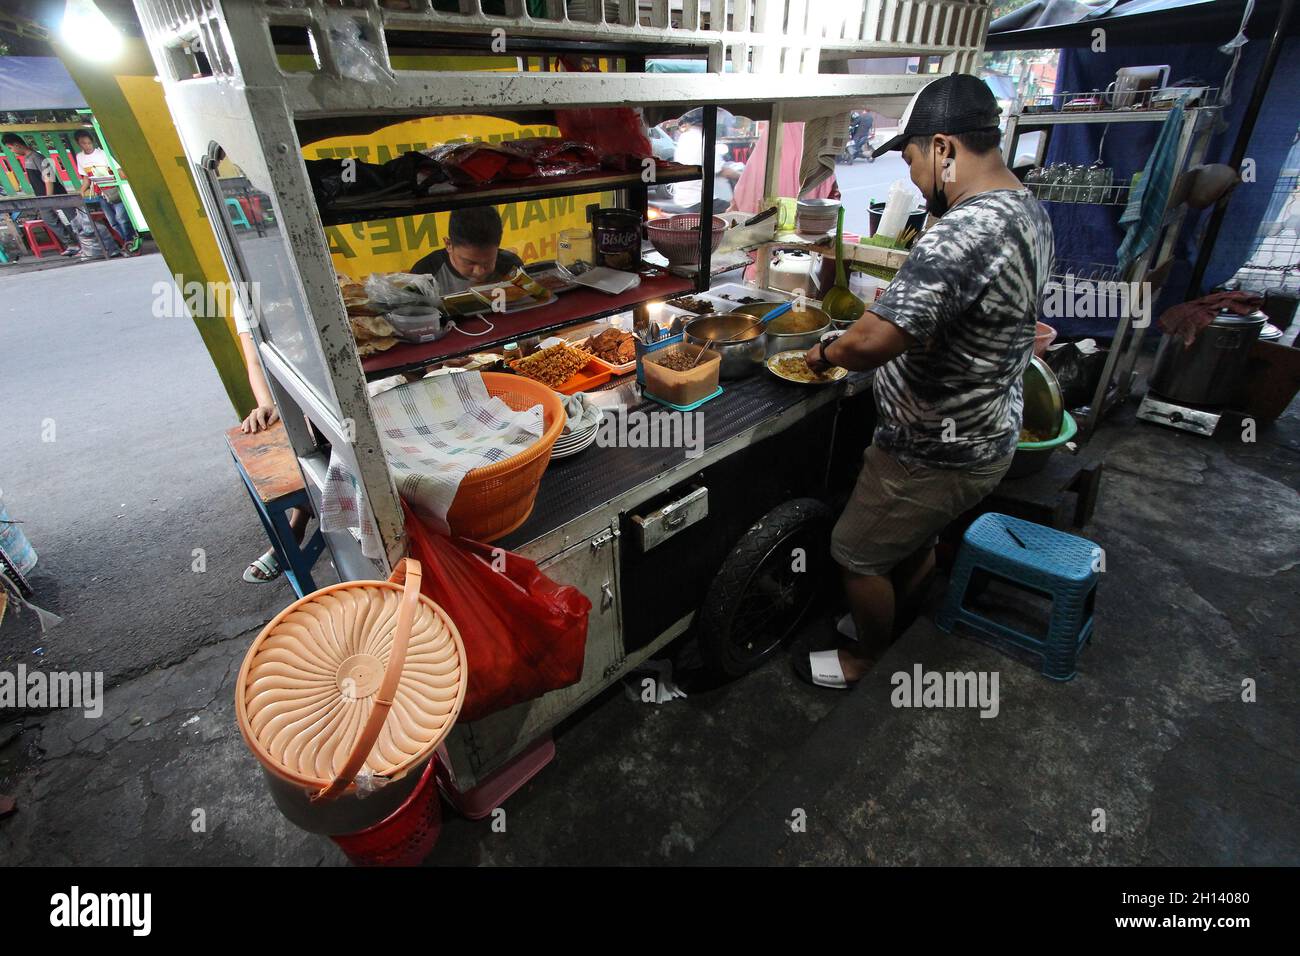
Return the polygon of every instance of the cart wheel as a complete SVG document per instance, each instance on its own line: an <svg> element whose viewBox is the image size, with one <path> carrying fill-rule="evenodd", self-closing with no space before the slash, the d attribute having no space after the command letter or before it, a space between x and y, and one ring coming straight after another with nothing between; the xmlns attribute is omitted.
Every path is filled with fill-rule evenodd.
<svg viewBox="0 0 1300 956"><path fill-rule="evenodd" d="M812 498L798 498L779 505L749 528L729 553L710 586L700 611L698 635L701 655L710 668L724 677L738 677L758 666L779 648L783 641L792 635L813 603L819 589L835 577L829 553L829 536L833 513L824 503Z"/></svg>

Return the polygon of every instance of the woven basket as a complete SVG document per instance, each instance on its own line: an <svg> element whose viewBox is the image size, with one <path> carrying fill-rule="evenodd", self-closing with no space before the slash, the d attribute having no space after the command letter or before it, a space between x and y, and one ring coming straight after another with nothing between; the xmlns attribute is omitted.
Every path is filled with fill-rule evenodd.
<svg viewBox="0 0 1300 956"><path fill-rule="evenodd" d="M247 652L236 683L236 716L243 738L263 767L275 802L292 822L312 832L336 834L360 831L390 816L410 795L437 746L451 730L463 702L466 685L465 650L455 625L440 607L420 593L421 565L408 557L388 581L355 581L329 586L300 599L276 616L254 641Z"/></svg>
<svg viewBox="0 0 1300 956"><path fill-rule="evenodd" d="M488 543L505 535L522 525L531 514L541 478L549 463L551 450L562 431L567 418L561 399L553 390L540 383L519 375L485 372L482 376L487 391L516 411L530 408L539 404L543 405L544 429L542 437L522 452L495 464L471 470L462 480L447 517L452 534Z"/></svg>
<svg viewBox="0 0 1300 956"><path fill-rule="evenodd" d="M686 213L663 219L651 220L646 227L647 234L654 248L668 260L669 265L673 267L699 265L701 217L698 213ZM710 219L711 237L711 251L717 251L727 224L727 220L713 215Z"/></svg>

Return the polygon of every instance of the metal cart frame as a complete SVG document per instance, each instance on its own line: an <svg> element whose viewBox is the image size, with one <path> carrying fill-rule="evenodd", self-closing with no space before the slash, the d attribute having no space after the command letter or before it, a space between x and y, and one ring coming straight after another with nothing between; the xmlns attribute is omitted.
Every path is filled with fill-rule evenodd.
<svg viewBox="0 0 1300 956"><path fill-rule="evenodd" d="M378 0L353 0L343 9L313 0L134 0L168 103L232 277L240 283L262 273L276 279L271 301L242 296L264 369L315 506L319 506L331 449L353 475L383 541L383 555L367 558L351 534L325 535L335 566L343 579L384 578L406 549L401 506L381 449L365 384L300 148L304 129L461 112L503 114L560 107L637 106L679 112L691 106L725 107L773 122L768 152L769 191L779 166L779 123L841 114L867 105L899 107L934 76L973 69L984 43L990 0L836 0L547 0L544 15L530 16L523 0L505 0L505 17L486 14L481 0L457 0L454 11L435 10L432 0L411 0L399 11ZM629 497L597 502L583 516L515 549L539 561L557 580L577 584L594 602L586 672L581 683L457 731L449 741L457 787L470 787L641 660L687 629L688 615L631 656L622 653L618 582L618 516L681 477L671 472ZM429 49L501 53L494 42L526 67L531 59L570 51L625 67L615 72L440 72L394 69L394 51ZM277 228L247 249L231 228L213 171L221 154L231 157L257 190L271 198ZM347 76L348 53L329 24L337 16L353 19L389 80L367 83ZM824 392L706 453L715 461L792 423L832 397ZM920 57L919 74L849 74L849 58ZM285 72L276 53L286 35L311 47L317 68L311 73ZM704 74L654 74L643 72L648 55L697 57L707 61ZM699 281L707 282L707 254Z"/></svg>

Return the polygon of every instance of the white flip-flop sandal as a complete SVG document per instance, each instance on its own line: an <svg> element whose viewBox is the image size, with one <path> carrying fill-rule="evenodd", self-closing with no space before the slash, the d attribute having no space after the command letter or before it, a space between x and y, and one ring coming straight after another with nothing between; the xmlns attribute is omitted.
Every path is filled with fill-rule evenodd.
<svg viewBox="0 0 1300 956"><path fill-rule="evenodd" d="M242 578L246 583L267 583L276 579L281 575L282 569L273 549L267 551L252 562L244 572ZM254 573L255 569L265 576L259 576Z"/></svg>
<svg viewBox="0 0 1300 956"><path fill-rule="evenodd" d="M831 649L820 651L813 651L809 653L810 676L813 683L818 686L836 689L848 689L849 685L841 667L838 650Z"/></svg>

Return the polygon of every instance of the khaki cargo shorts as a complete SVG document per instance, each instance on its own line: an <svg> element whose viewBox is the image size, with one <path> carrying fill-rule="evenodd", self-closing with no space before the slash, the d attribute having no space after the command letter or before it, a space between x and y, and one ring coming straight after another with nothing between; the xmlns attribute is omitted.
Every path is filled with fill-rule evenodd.
<svg viewBox="0 0 1300 956"><path fill-rule="evenodd" d="M943 469L903 463L873 444L864 453L863 466L850 499L833 529L831 552L837 564L849 571L864 575L884 575L915 552L932 546L943 528L988 495L1002 479L1010 465L1013 455L988 463L962 469Z"/></svg>

